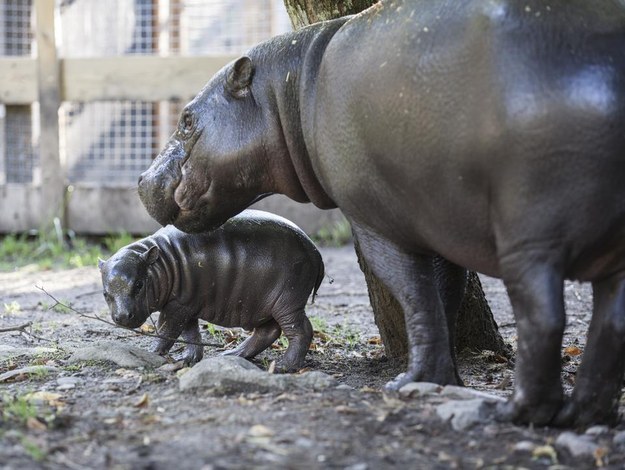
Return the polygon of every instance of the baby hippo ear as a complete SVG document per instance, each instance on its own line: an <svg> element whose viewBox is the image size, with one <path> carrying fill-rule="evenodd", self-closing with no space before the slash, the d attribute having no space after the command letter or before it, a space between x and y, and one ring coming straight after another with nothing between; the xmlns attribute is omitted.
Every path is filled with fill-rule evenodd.
<svg viewBox="0 0 625 470"><path fill-rule="evenodd" d="M226 88L234 97L241 98L245 96L249 90L249 86L251 83L254 72L254 68L251 60L248 56L243 56L234 62L234 63L228 72L226 80Z"/></svg>
<svg viewBox="0 0 625 470"><path fill-rule="evenodd" d="M150 265L157 261L159 259L160 253L159 247L155 245L148 249L149 250L141 255L148 265Z"/></svg>
<svg viewBox="0 0 625 470"><path fill-rule="evenodd" d="M101 271L105 262L105 261L98 257L98 267L100 270Z"/></svg>

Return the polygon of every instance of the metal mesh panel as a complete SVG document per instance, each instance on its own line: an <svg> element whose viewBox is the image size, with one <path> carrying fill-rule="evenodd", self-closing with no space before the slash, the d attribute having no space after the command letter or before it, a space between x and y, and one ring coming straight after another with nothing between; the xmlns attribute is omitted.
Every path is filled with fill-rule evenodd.
<svg viewBox="0 0 625 470"><path fill-rule="evenodd" d="M63 39L60 54L64 57L93 57L128 54L208 54L212 55L241 53L254 44L280 32L288 30L290 25L281 0L109 0L97 2L90 0L64 0L61 4L61 18ZM96 102L87 104L63 103L61 115L61 154L67 167L70 183L83 182L112 185L134 185L139 174L148 167L153 156L158 152L162 140L170 135L177 120L182 103Z"/></svg>
<svg viewBox="0 0 625 470"><path fill-rule="evenodd" d="M36 107L26 106L0 106L0 161L0 183L31 183L34 179L34 172L38 163L38 154L36 146L36 136L33 131L33 123L36 119ZM33 53L32 2L27 0L0 0L0 56L27 56Z"/></svg>

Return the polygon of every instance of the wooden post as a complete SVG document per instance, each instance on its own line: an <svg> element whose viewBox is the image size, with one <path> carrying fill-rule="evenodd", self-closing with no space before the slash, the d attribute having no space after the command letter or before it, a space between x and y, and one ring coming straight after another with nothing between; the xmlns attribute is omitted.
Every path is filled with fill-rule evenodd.
<svg viewBox="0 0 625 470"><path fill-rule="evenodd" d="M42 197L41 212L41 224L43 228L52 224L54 217L58 217L63 220L64 210L65 176L62 171L59 144L59 120L58 115L61 102L60 95L61 86L60 79L60 66L57 55L55 20L55 0L34 0L36 16L36 25L38 98L39 104L40 126L40 138L39 142L41 175L41 193Z"/></svg>

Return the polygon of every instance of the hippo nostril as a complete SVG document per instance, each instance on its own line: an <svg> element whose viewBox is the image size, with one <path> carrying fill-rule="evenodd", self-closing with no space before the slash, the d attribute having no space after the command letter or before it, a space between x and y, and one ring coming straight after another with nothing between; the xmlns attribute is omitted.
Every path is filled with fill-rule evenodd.
<svg viewBox="0 0 625 470"><path fill-rule="evenodd" d="M143 179L143 175L140 175L138 179L138 183L136 184L140 185L142 183Z"/></svg>

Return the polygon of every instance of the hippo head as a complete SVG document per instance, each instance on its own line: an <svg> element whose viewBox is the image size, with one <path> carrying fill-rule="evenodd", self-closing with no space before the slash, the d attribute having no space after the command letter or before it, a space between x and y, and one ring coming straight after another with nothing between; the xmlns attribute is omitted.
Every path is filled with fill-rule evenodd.
<svg viewBox="0 0 625 470"><path fill-rule="evenodd" d="M268 148L267 140L276 135L268 123L268 114L255 96L252 85L254 69L250 58L244 57L223 68L183 110L176 130L163 150L139 179L139 195L149 214L163 225L172 223L181 230L188 232L204 231L216 228L260 198L269 194L265 162Z"/></svg>
<svg viewBox="0 0 625 470"><path fill-rule="evenodd" d="M159 257L159 251L157 247L153 246L143 254L126 248L122 249L106 261L99 260L98 264L101 273L105 299L111 312L112 319L116 324L130 328L137 328L145 322L155 308L149 304L148 286L149 288L148 269Z"/></svg>

